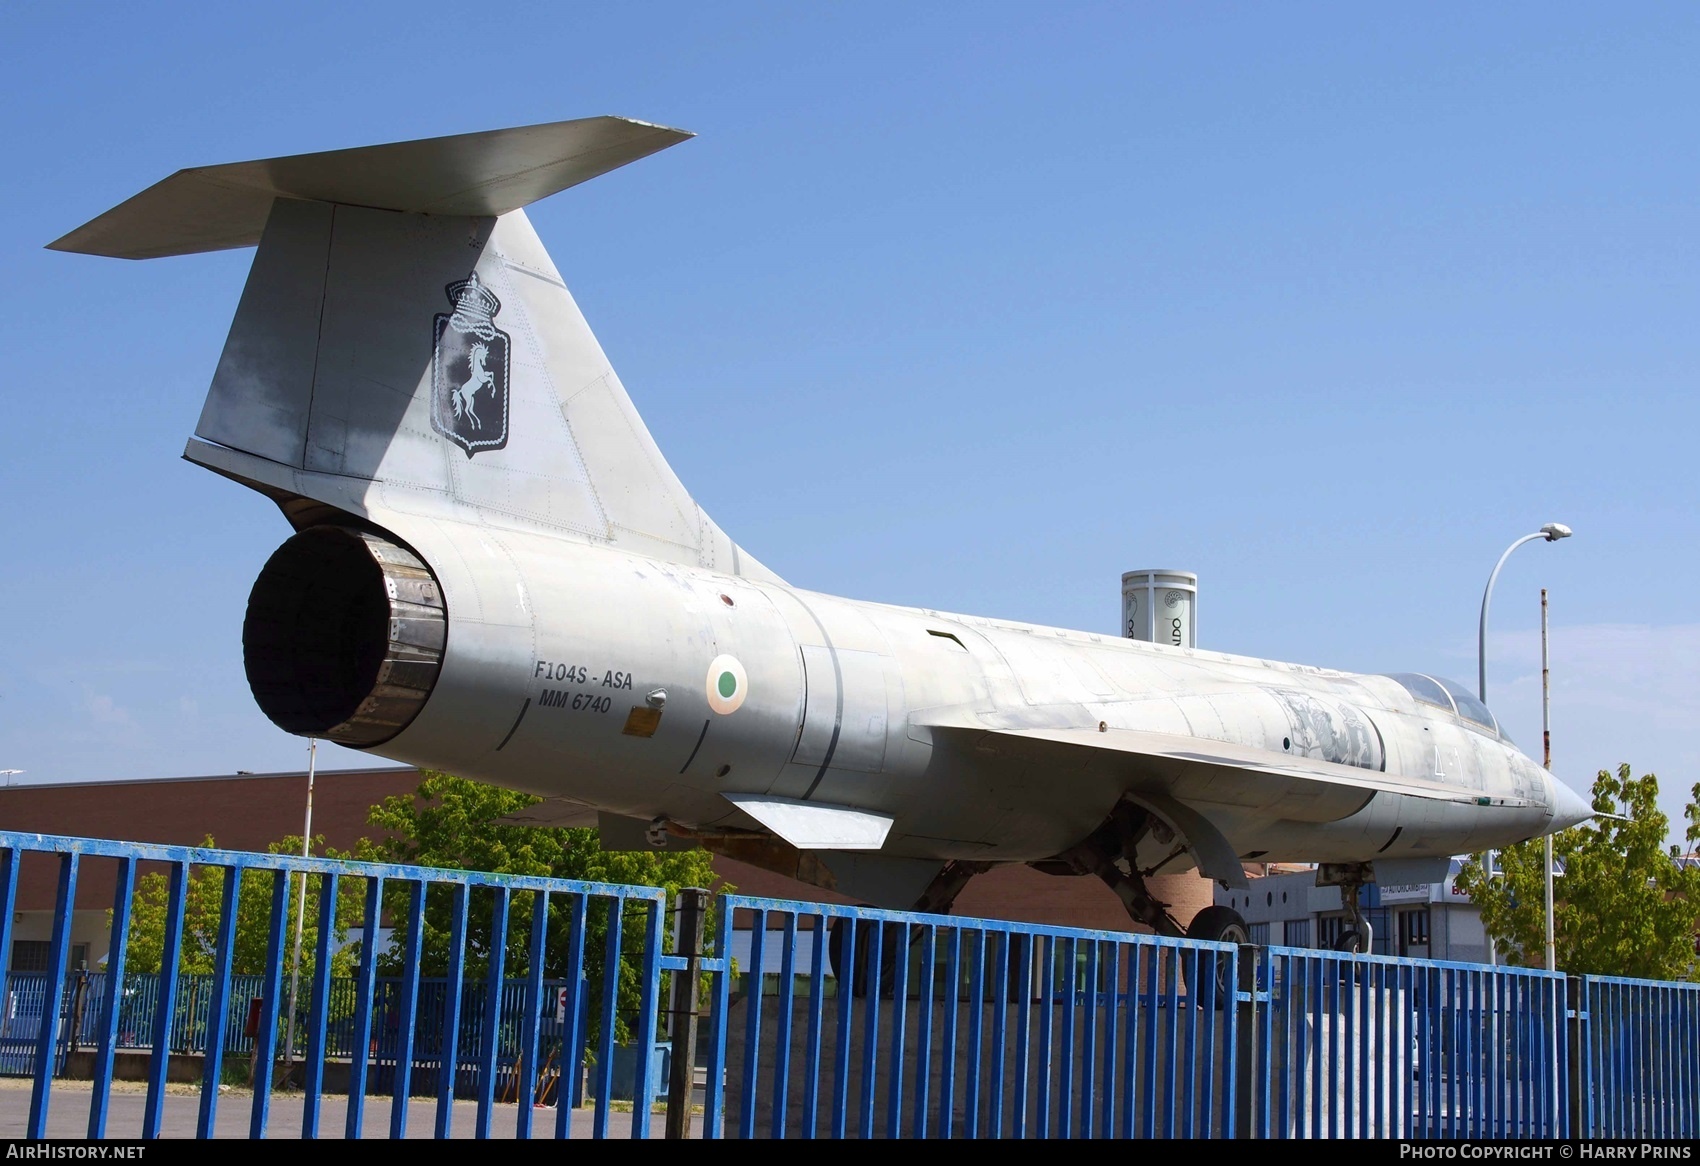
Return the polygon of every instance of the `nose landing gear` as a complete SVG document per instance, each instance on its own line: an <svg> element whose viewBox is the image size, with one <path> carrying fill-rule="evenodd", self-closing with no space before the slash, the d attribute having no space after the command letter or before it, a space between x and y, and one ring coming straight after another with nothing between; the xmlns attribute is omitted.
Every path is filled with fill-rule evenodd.
<svg viewBox="0 0 1700 1166"><path fill-rule="evenodd" d="M1316 881L1317 886L1335 885L1340 887L1342 904L1347 916L1347 925L1334 944L1335 950L1352 954L1368 954L1373 948L1373 928L1361 909L1360 896L1362 886L1373 881L1372 867L1367 863L1323 863L1318 866Z"/></svg>

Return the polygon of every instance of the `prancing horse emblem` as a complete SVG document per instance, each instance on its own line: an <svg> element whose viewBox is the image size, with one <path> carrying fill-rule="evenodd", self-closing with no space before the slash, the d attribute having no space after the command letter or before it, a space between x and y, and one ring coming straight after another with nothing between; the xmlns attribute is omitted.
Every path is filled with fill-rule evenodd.
<svg viewBox="0 0 1700 1166"><path fill-rule="evenodd" d="M432 423L434 429L472 456L479 451L504 448L508 436L510 335L494 326L494 318L501 310L501 301L482 284L474 271L467 279L448 284L446 292L454 311L435 315L434 333Z"/></svg>

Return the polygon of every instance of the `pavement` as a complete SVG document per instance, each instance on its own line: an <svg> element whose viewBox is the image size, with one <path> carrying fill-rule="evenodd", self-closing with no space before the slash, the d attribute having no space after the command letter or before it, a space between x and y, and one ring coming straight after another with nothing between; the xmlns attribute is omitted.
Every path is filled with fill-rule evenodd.
<svg viewBox="0 0 1700 1166"><path fill-rule="evenodd" d="M52 1083L48 1108L48 1138L86 1139L93 1091L89 1081L57 1080ZM145 1082L114 1082L111 1089L106 1137L131 1140L140 1136L146 1097ZM199 1085L167 1085L161 1133L168 1138L194 1138L201 1099ZM26 1137L33 1080L26 1078L0 1078L0 1138L13 1139ZM226 1085L221 1091L215 1112L214 1137L248 1139L253 1100L251 1090ZM273 1092L265 1137L300 1138L305 1105L301 1093ZM386 1139L390 1134L391 1097L367 1096L361 1138ZM326 1094L320 1104L320 1138L346 1137L347 1096ZM407 1138L434 1138L436 1099L426 1097L409 1100ZM478 1105L470 1100L453 1102L451 1137L472 1138ZM514 1138L519 1110L511 1103L494 1105L491 1137ZM630 1106L616 1102L609 1116L609 1137L630 1137L633 1122ZM591 1138L596 1109L590 1105L572 1111L571 1138ZM553 1138L557 1112L552 1106L533 1109L533 1137ZM665 1118L658 1112L650 1117L650 1137L662 1138ZM700 1134L700 1115L694 1119L693 1133Z"/></svg>

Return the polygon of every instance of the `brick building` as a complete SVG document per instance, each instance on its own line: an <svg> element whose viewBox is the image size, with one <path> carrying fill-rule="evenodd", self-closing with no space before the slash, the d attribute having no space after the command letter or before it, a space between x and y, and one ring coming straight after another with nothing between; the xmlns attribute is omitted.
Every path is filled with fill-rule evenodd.
<svg viewBox="0 0 1700 1166"><path fill-rule="evenodd" d="M262 851L272 842L303 831L307 782L305 771L82 783L16 783L0 788L0 829L179 845L199 845L210 835L221 849ZM957 899L956 914L1119 931L1137 931L1114 893L1096 878L1054 877L1017 865L997 868L975 878ZM419 782L414 768L319 771L314 784L313 831L333 847L347 850L373 831L367 824L368 809L388 796L411 793ZM15 905L14 941L7 970L27 971L45 964L55 896L55 873L45 856L27 859ZM113 863L89 862L79 876L72 937L73 959L97 968L106 955L107 917L114 891ZM849 903L844 897L729 859L714 859L716 874L745 894L819 902ZM1194 873L1152 879L1152 888L1183 923L1211 901L1211 885Z"/></svg>

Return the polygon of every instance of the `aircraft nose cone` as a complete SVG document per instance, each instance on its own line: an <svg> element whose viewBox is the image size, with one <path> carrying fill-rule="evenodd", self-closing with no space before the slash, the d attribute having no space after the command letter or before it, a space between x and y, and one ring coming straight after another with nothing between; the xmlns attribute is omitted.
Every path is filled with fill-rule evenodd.
<svg viewBox="0 0 1700 1166"><path fill-rule="evenodd" d="M1588 801L1562 781L1549 775L1548 779L1550 804L1552 808L1552 815L1548 830L1556 831L1580 824L1594 817L1595 813Z"/></svg>

